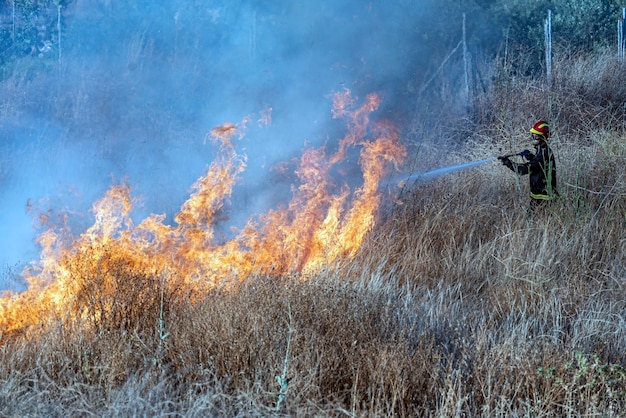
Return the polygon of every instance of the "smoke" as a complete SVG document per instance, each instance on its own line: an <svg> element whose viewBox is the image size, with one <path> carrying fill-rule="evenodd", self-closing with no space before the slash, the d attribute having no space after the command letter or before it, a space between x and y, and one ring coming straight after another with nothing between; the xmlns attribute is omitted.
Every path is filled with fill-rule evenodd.
<svg viewBox="0 0 626 418"><path fill-rule="evenodd" d="M245 124L246 134L239 145L248 157L248 169L243 175L228 214L231 224L240 225L249 214L262 212L289 198L293 177L278 168L296 158L305 147L325 145L332 148L344 129L331 115L331 93L348 89L361 98L372 91L382 94L381 118L402 120L402 109L410 112L413 92L408 86L426 77L432 48L424 40L425 29L431 26L430 12L437 9L437 1L394 0L390 1L324 0L312 2L242 0L133 2L76 0L63 10L63 55L56 58L54 31L47 31L53 48L24 60L30 67L2 81L0 196L3 203L0 215L0 264L11 267L37 258L38 250L34 240L43 227L42 220L53 223L67 222L76 234L90 224L89 207L112 183L127 179L138 202L136 216L139 220L151 213L166 214L169 223L188 195L190 187L212 161L215 151L204 139L209 129L226 122Z"/></svg>

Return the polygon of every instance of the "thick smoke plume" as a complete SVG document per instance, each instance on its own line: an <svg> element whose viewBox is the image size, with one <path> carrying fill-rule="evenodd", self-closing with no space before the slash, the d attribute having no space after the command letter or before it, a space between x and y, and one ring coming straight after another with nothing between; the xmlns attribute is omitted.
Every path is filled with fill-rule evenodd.
<svg viewBox="0 0 626 418"><path fill-rule="evenodd" d="M168 223L189 195L191 186L216 157L204 139L213 126L249 120L241 145L249 161L224 215L226 235L231 225L241 227L249 216L290 200L294 162L307 147L326 145L332 155L345 127L331 115L333 93L349 90L359 99L374 91L383 99L375 117L399 123L410 110L416 84L430 77L430 68L421 64L431 51L423 38L435 2L402 0L361 2L352 0L304 2L209 1L128 2L76 0L62 10L62 51L52 26L41 30L41 48L24 62L30 67L2 81L0 192L3 204L0 219L4 231L0 240L0 263L11 273L19 272L24 264L39 257L35 237L49 225L66 223L78 234L94 222L89 207L113 184L125 180L133 189L135 216L140 220L151 214L164 214ZM356 156L334 174L355 184L363 181Z"/></svg>

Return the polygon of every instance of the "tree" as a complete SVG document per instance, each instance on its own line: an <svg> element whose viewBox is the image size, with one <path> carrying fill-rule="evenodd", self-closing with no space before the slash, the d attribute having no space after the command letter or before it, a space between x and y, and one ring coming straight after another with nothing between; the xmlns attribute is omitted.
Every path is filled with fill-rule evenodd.
<svg viewBox="0 0 626 418"><path fill-rule="evenodd" d="M548 11L552 9L554 42L574 50L581 49L589 50L614 44L616 20L621 16L621 1L617 0L608 1L588 0L485 0L479 2L487 11L491 19L506 35L508 42L540 51L543 45L543 27Z"/></svg>
<svg viewBox="0 0 626 418"><path fill-rule="evenodd" d="M0 80L6 71L6 67L12 65L16 60L28 56L37 56L41 58L49 57L56 58L56 54L52 53L59 45L59 6L64 9L74 1L70 0L8 0L0 10L0 57Z"/></svg>

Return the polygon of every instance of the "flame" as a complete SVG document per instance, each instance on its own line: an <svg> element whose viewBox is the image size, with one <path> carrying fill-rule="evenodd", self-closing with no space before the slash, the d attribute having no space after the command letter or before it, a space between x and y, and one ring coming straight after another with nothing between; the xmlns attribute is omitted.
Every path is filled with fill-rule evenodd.
<svg viewBox="0 0 626 418"><path fill-rule="evenodd" d="M378 96L370 93L359 107L348 89L334 95L332 116L345 121L348 131L330 156L324 147L304 150L295 170L299 183L293 186L293 197L288 204L249 219L247 223L232 239L220 240L214 230L240 175L246 168L246 156L237 152L237 138L244 134L248 118L238 125L228 123L213 129L207 139L219 146L218 156L205 173L193 185L193 192L175 217L176 226L164 224L165 215L151 215L136 226L131 219L133 204L130 187L124 182L113 186L93 206L95 223L78 237L72 236L68 229L51 227L37 239L42 248L40 260L24 273L29 285L27 290L18 294L7 294L0 301L0 331L5 333L19 330L60 314L78 317L89 315L81 301L94 297L92 289L113 294L125 285L119 281L120 271L145 280L164 280L189 289L189 293L202 291L230 280L240 280L252 274L286 274L315 272L339 259L350 258L358 251L367 233L374 225L382 197L378 187L389 168L396 168L406 155L396 129L389 123L371 123L370 116L381 104ZM336 178L332 170L346 159L348 148L360 148L361 186L349 188L347 179ZM103 312L111 312L114 308L113 298L103 298ZM268 121L268 111L261 117Z"/></svg>

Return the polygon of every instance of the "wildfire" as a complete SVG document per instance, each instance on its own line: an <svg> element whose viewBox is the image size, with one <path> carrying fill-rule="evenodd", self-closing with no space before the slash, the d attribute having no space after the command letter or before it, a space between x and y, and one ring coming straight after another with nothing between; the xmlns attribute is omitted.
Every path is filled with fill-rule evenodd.
<svg viewBox="0 0 626 418"><path fill-rule="evenodd" d="M136 226L131 219L133 204L130 187L126 184L114 185L92 206L96 222L87 230L75 238L68 231L51 228L37 239L42 248L41 259L24 273L30 286L25 292L7 295L0 300L0 332L10 332L44 321L46 317L63 314L78 317L95 314L86 311L81 301L95 297L93 292L107 292L112 296L101 303L106 313L115 310L115 292L123 291L122 273L146 281L146 285L158 280L189 288L189 294L232 280L242 279L251 274L287 274L316 271L341 258L349 258L359 249L367 232L372 228L382 198L378 186L391 165L396 167L406 155L395 130L389 123L372 123L369 116L379 107L380 99L371 93L359 107L349 90L334 95L332 117L343 119L347 125L347 133L330 156L323 147L304 151L295 172L299 181L294 187L292 200L286 205L249 219L246 225L231 239L219 241L214 229L240 174L246 170L246 156L237 152L237 137L244 134L246 120L238 125L226 124L212 130L209 137L219 148L218 156L205 173L193 184L193 192L175 217L176 226L164 224L164 215L151 215ZM347 149L360 148L360 164L363 181L359 187L351 189L345 180L333 179L333 169L346 158Z"/></svg>

